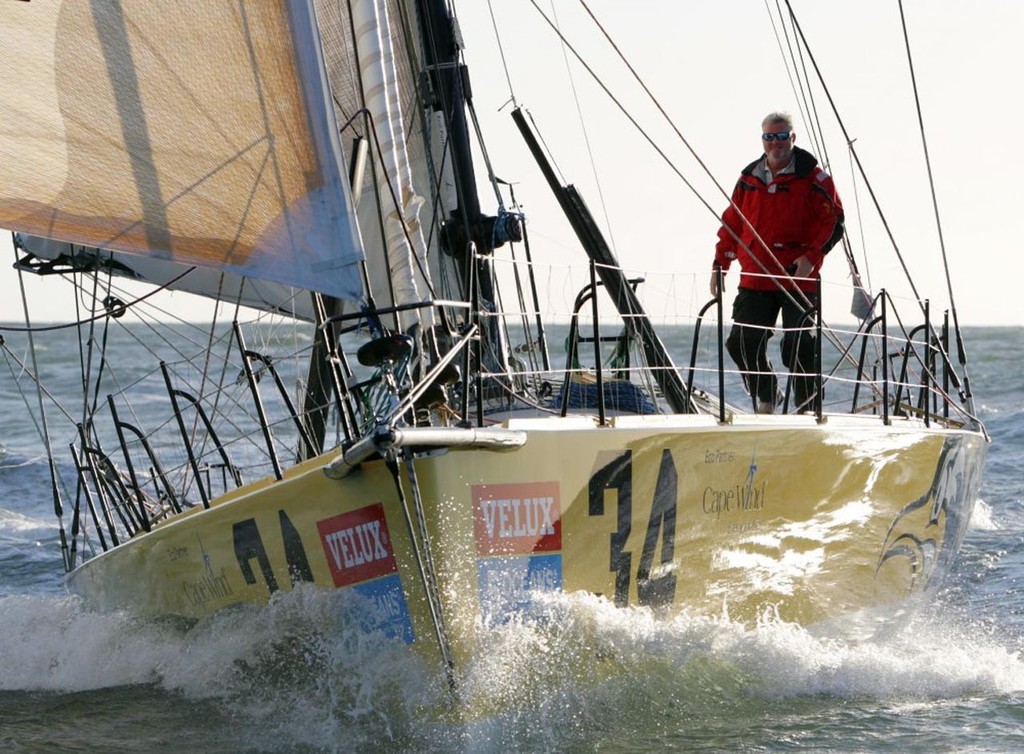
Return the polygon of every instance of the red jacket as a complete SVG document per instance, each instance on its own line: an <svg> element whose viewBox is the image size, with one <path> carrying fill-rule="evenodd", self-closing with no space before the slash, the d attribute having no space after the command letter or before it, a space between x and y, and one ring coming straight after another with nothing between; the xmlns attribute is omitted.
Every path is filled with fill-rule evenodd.
<svg viewBox="0 0 1024 754"><path fill-rule="evenodd" d="M831 177L817 165L817 160L807 151L794 146L795 172L776 175L771 185L765 183L758 165L763 163L763 157L744 168L733 192L732 203L724 212L714 261L726 271L734 259L739 259L741 270L740 287L758 290L779 290L774 278L764 276L770 274L786 278L782 271L805 254L813 264L812 277L818 273L825 255L842 238L844 217L842 206ZM754 234L737 212L737 207L768 247L757 241ZM799 288L810 293L815 287L812 281L800 281Z"/></svg>

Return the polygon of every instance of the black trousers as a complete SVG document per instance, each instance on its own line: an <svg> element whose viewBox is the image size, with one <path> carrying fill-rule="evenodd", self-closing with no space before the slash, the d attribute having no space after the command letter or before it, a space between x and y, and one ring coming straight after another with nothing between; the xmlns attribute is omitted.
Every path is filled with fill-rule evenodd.
<svg viewBox="0 0 1024 754"><path fill-rule="evenodd" d="M812 374L814 370L816 346L813 330L801 330L796 328L809 328L813 323L813 318L805 315L799 294L793 293L793 299L781 291L762 291L740 288L733 304L733 324L726 344L728 352L743 374L744 382L753 399L766 402L774 402L778 387L777 379L767 353L767 347L780 312L784 331L781 348L783 362L792 373L793 397L791 404L795 410L811 410L814 406L811 401L815 396L815 380ZM804 293L813 305L817 306L816 295Z"/></svg>

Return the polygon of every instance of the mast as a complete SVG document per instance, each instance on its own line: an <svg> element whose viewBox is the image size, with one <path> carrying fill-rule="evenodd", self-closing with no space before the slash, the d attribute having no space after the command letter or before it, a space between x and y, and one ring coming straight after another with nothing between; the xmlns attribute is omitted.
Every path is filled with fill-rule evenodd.
<svg viewBox="0 0 1024 754"><path fill-rule="evenodd" d="M480 204L476 185L466 112L466 102L471 99L468 72L460 63L461 37L457 35L454 18L449 14L444 0L415 0L424 51L424 69L427 75L429 101L423 103L435 112L442 112L447 132L447 147L452 162L458 205L451 213L445 225L444 240L455 259L465 291L470 290L468 241L477 239L481 217ZM479 274L480 293L487 301L493 301L493 288L489 274ZM478 249L482 251L487 247L478 243ZM481 268L480 273L490 271Z"/></svg>
<svg viewBox="0 0 1024 754"><path fill-rule="evenodd" d="M467 110L472 104L472 91L467 67L459 61L463 45L456 19L449 11L445 0L415 0L424 53L424 108L443 117L446 154L451 163L457 204L445 220L440 233L440 248L453 257L463 296L476 312L494 312L497 308L491 253L507 241L522 241L523 229L517 216L502 213L497 216L482 214L476 183ZM508 353L502 337L504 330L498 318L484 316L480 324L481 348L478 353L481 368L500 373L508 372Z"/></svg>
<svg viewBox="0 0 1024 754"><path fill-rule="evenodd" d="M470 292L471 268L468 248L471 240L479 254L488 255L508 241L522 241L522 228L516 216L510 215L491 216L482 213L476 183L467 111L472 104L472 91L468 68L458 60L463 46L456 19L449 13L444 0L415 0L424 50L424 68L427 86L425 107L443 116L447 138L446 145L452 166L458 205L450 214L442 231L442 244L456 259L466 293ZM495 296L490 261L482 258L476 271L480 295L487 304L494 303Z"/></svg>

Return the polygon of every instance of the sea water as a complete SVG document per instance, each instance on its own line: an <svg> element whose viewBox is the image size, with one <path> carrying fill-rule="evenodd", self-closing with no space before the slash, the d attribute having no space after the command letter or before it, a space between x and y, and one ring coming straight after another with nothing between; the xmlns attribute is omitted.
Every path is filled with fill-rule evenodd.
<svg viewBox="0 0 1024 754"><path fill-rule="evenodd" d="M484 646L459 679L462 698L492 704L484 714L470 702L452 709L444 676L390 640L351 629L345 594L306 589L279 593L269 606L233 609L194 624L94 612L64 592L47 466L32 421L8 390L12 377L0 374L0 697L0 752L242 752L449 751L1000 752L1024 751L1024 473L1019 459L1024 443L1024 328L969 328L970 370L978 410L992 437L984 484L966 540L951 577L939 591L880 613L808 629L766 618L756 628L685 613L670 622L587 595L561 595L542 600L522 619L487 628ZM78 353L45 353L51 373L73 380ZM681 335L669 348L680 351L687 347Z"/></svg>

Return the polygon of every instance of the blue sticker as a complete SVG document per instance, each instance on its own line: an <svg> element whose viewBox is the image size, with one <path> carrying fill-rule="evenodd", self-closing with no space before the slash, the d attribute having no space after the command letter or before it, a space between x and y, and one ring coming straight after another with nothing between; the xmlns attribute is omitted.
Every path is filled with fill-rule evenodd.
<svg viewBox="0 0 1024 754"><path fill-rule="evenodd" d="M514 613L522 613L530 606L533 594L542 591L560 590L562 586L562 554L549 554L524 557L505 557L483 558L478 561L478 578L480 593L481 611L486 621L492 624L505 623Z"/></svg>
<svg viewBox="0 0 1024 754"><path fill-rule="evenodd" d="M366 628L371 631L379 630L389 637L402 640L409 645L415 640L408 607L398 573L374 580L358 584L350 587L357 593L369 601L376 609L365 614Z"/></svg>

